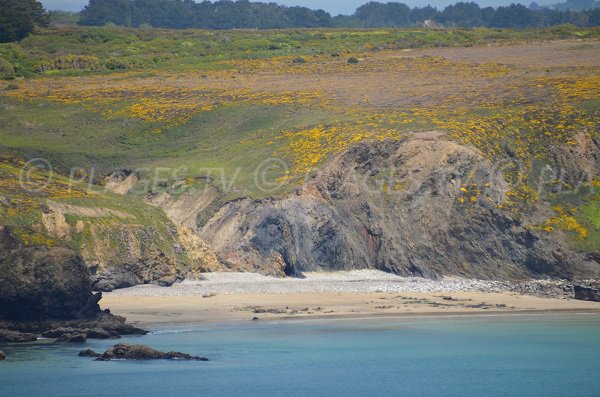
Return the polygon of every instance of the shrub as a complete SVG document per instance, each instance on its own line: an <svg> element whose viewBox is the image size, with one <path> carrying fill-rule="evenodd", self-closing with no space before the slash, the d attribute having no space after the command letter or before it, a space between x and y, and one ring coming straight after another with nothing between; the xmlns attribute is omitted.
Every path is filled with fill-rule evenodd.
<svg viewBox="0 0 600 397"><path fill-rule="evenodd" d="M105 62L105 67L110 70L121 70L128 69L132 66L129 63L123 60L116 58L110 58Z"/></svg>
<svg viewBox="0 0 600 397"><path fill-rule="evenodd" d="M97 57L93 56L77 55L66 55L53 59L44 61L35 66L34 71L40 73L47 71L56 70L85 69L100 69L100 63Z"/></svg>
<svg viewBox="0 0 600 397"><path fill-rule="evenodd" d="M359 62L360 61L356 58L354 57L350 57L352 58L349 58L347 62L350 64L358 64Z"/></svg>
<svg viewBox="0 0 600 397"><path fill-rule="evenodd" d="M0 59L0 79L9 80L9 79L13 79L15 76L15 69L13 64L1 58Z"/></svg>

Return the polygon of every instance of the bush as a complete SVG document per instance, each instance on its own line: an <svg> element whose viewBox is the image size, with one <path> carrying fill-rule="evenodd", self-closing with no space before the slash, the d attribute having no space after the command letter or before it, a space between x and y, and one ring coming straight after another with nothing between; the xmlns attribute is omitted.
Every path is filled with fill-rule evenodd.
<svg viewBox="0 0 600 397"><path fill-rule="evenodd" d="M105 67L110 70L121 70L128 69L132 66L129 63L123 60L116 58L110 58L105 62Z"/></svg>
<svg viewBox="0 0 600 397"><path fill-rule="evenodd" d="M358 64L359 62L358 58L352 57L348 59L347 63L352 64Z"/></svg>
<svg viewBox="0 0 600 397"><path fill-rule="evenodd" d="M0 59L0 79L6 80L13 79L15 76L15 69L13 64L1 58Z"/></svg>
<svg viewBox="0 0 600 397"><path fill-rule="evenodd" d="M50 60L44 61L35 66L34 70L36 73L40 73L53 70L61 70L84 69L90 69L92 70L99 69L101 65L97 57L93 56L77 55L66 55Z"/></svg>
<svg viewBox="0 0 600 397"><path fill-rule="evenodd" d="M28 56L26 54L18 44L6 43L2 43L0 46L0 57L13 63L17 60L24 59Z"/></svg>

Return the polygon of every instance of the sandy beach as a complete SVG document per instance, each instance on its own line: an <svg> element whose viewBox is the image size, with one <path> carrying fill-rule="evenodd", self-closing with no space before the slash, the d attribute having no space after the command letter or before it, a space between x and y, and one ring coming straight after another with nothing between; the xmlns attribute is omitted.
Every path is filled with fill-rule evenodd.
<svg viewBox="0 0 600 397"><path fill-rule="evenodd" d="M218 273L205 275L206 280L185 282L171 287L142 286L106 293L101 302L103 308L109 308L115 314L125 316L130 323L151 328L196 323L341 317L395 316L408 315L451 315L528 313L537 312L600 312L600 303L524 295L504 290L505 286L501 283L476 280L454 279L432 280L405 278L373 271L355 271L350 272L308 275L306 279L279 279L250 274Z"/></svg>

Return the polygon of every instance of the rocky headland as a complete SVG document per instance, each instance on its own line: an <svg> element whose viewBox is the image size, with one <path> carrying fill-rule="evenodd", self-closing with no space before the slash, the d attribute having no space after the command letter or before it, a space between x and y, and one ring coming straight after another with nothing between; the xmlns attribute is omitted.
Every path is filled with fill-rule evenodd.
<svg viewBox="0 0 600 397"><path fill-rule="evenodd" d="M102 299L102 294L93 292L89 270L80 256L73 250L67 247L23 246L15 237L11 228L5 227L0 230L0 315L0 341L17 343L34 341L40 336L56 339L63 342L82 342L89 338L101 339L116 338L120 335L145 334L145 331L128 324L123 317L113 315L107 310L101 310L98 302Z"/></svg>
<svg viewBox="0 0 600 397"><path fill-rule="evenodd" d="M165 235L157 234L155 226L115 237L122 255L100 264L90 260L106 249L98 246L93 257L87 246L78 248L71 243L57 244L25 243L14 226L0 226L0 341L25 342L41 336L64 342L82 342L89 338L105 339L146 332L99 308L102 292L139 285L173 286L171 292L185 289L184 279L198 278L203 271L247 272L273 276L301 278L310 273L362 270L379 270L388 274L438 283L431 291L442 291L447 280L459 280L448 290L505 291L562 298L599 301L600 256L577 250L561 230L550 233L533 226L549 211L549 203L541 201L521 215L502 208L511 187L501 169L477 149L449 140L443 132L432 131L410 135L403 139L360 142L343 151L294 191L264 199L239 198L223 202L219 190L211 187L197 194L149 199L146 204L154 211L164 211ZM73 231L64 213L82 209L54 205L43 208L45 229ZM600 165L599 146L594 141L585 162L563 161L563 165L568 175L584 171L579 164ZM84 212L91 217L99 214Z"/></svg>
<svg viewBox="0 0 600 397"><path fill-rule="evenodd" d="M277 276L301 276L303 272L363 269L376 269L404 276L416 276L434 279L447 276L494 280L517 281L540 278L575 280L600 278L600 264L595 256L581 252L568 244L565 234L558 231L548 233L534 227L540 213L548 212L550 204L540 201L525 214L516 214L503 208L511 187L501 169L475 149L449 140L440 132L432 131L404 139L359 143L342 152L328 165L294 192L283 196L260 200L240 199L226 203L209 219L196 225L200 237L208 243L228 268ZM572 173L582 172L576 162L563 164ZM600 162L598 155L591 160Z"/></svg>

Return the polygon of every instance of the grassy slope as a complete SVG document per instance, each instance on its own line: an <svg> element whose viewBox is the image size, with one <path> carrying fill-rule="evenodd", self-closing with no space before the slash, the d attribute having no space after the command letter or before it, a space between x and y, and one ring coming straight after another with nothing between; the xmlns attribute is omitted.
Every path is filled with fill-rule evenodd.
<svg viewBox="0 0 600 397"><path fill-rule="evenodd" d="M162 128L159 134L151 132L159 123L146 121L121 112L134 102L126 97L110 102L59 102L40 98L25 102L11 95L14 83L6 82L0 101L0 150L24 158L39 157L48 158L61 174L68 175L73 167L94 167L96 182L115 168L142 168L169 167L167 174L179 178L193 178L212 173L211 168L222 168L228 184L236 172L235 189L222 199L244 196L261 197L268 194L256 188L254 171L262 161L287 149L291 139L281 139L281 131L301 131L337 122L344 117L359 121L362 115L343 116L338 110L285 103L269 100L224 101L219 107L186 118L184 122ZM345 58L360 52L421 47L468 46L487 43L507 43L541 39L600 38L600 29L581 30L570 27L515 32L480 29L444 31L426 30L381 30L343 31L339 30L251 31L226 31L218 32L65 27L43 31L18 44L0 45L0 57L15 65L16 74L39 80L40 85L62 77L77 76L84 78L107 75L128 79L120 70L112 70L116 62L138 78L184 73L218 73L240 67L239 60L286 56L339 55ZM160 211L148 208L136 195L124 197L104 193L91 197L51 197L55 200L75 201L80 206L118 208L134 213L139 224L159 229L169 223ZM598 225L598 200L595 195L572 205L582 208L575 216L586 226L590 234L583 247L594 252L600 245L600 229ZM34 73L38 66L70 55L95 57L95 61L80 68L47 71L40 74ZM427 114L413 123L393 127L398 131L433 127L463 129L468 123L457 122L453 125L434 122L437 117L445 121L453 118L441 113L431 116ZM26 216L12 214L5 207L0 223L20 225L30 229L39 219L39 211ZM590 118L598 113L597 99L591 98L581 104ZM489 135L473 143L485 151L488 144L497 143L497 136ZM84 233L71 242L78 246L89 244L89 237ZM284 176L279 169L268 170L268 177L273 180ZM15 199L15 193L0 191L0 195ZM103 112L115 109L116 115L107 118ZM280 191L294 187L282 184ZM490 149L489 154L493 158L497 153ZM327 144L335 146L338 142L334 140ZM456 135L463 142L467 137Z"/></svg>
<svg viewBox="0 0 600 397"><path fill-rule="evenodd" d="M522 41L598 37L600 33L598 29L581 29L560 26L543 30L536 29L519 31L483 29L427 30L412 29L346 30L310 30L306 29L258 31L220 31L145 29L63 27L45 30L22 41L19 45L7 44L0 45L0 57L20 65L22 72L27 75L32 75L36 65L66 54L96 56L100 62L98 69L106 68L109 60L118 60L125 65L146 70L166 69L174 71L223 68L216 62L229 59L270 57L284 55L302 55L336 53L353 53L367 50L398 49L428 47L467 46L489 43L506 43ZM88 72L70 70L58 74L79 74Z"/></svg>
<svg viewBox="0 0 600 397"><path fill-rule="evenodd" d="M132 260L130 245L135 241L142 255L147 255L160 250L183 266L188 264L187 258L175 251L174 225L159 209L149 206L135 196L124 196L113 194L98 186L91 186L86 183L72 181L56 173L24 167L23 161L4 152L0 159L0 225L12 227L25 245L45 245L49 247L60 245L66 245L82 252L89 263L96 263L102 267L120 263L125 259ZM64 211L64 218L68 225L69 229L66 235L56 235L44 226L43 214L48 212L48 205L58 205L76 209ZM23 169L32 171L24 174Z"/></svg>

